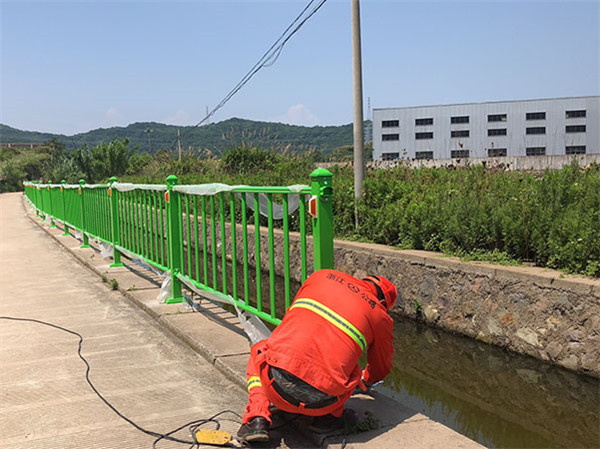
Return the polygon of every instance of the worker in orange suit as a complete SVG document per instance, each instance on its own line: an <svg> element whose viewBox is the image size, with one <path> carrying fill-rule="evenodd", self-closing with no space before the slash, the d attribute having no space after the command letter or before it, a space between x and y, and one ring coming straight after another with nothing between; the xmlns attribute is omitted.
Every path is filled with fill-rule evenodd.
<svg viewBox="0 0 600 449"><path fill-rule="evenodd" d="M336 270L320 270L311 275L302 286L279 326L273 332L270 337L252 346L247 369L249 400L238 437L246 442L268 442L271 422L270 404L286 412L313 416L312 431L326 432L341 421L344 405L357 387L363 390L383 379L391 370L394 351L393 342L393 320L387 313L397 300L397 288L383 276L368 276L361 280ZM357 363L363 350L367 350L368 362L364 372Z"/></svg>

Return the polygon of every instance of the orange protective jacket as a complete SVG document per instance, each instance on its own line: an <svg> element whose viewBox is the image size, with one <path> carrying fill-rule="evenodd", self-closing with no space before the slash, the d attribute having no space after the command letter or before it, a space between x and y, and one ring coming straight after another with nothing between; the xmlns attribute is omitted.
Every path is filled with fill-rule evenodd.
<svg viewBox="0 0 600 449"><path fill-rule="evenodd" d="M339 416L343 410L343 404L351 395L363 377L365 383L371 384L383 379L391 370L394 352L393 341L393 321L374 294L371 284L335 270L320 270L309 277L300 289L282 321L269 338L258 343L252 347L247 373L248 379L249 401L244 418L244 423L256 416L263 416L270 420L269 405L273 404L279 408L289 412L317 416L329 413ZM267 373L269 365L285 370L325 393L339 398L337 403L322 409L306 409L293 406L282 399L272 388ZM357 364L363 349L367 349L368 363L364 373Z"/></svg>

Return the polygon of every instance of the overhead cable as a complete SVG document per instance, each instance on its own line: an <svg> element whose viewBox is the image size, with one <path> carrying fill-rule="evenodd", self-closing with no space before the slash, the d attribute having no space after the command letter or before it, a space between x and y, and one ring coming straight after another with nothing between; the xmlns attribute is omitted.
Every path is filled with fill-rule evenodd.
<svg viewBox="0 0 600 449"><path fill-rule="evenodd" d="M195 125L182 133L181 137L204 123L220 109L240 90L244 87L255 74L263 68L272 66L278 59L284 47L289 40L328 0L310 0L309 2L300 13L258 61L226 96L201 120ZM171 146L171 150L177 141L177 138Z"/></svg>

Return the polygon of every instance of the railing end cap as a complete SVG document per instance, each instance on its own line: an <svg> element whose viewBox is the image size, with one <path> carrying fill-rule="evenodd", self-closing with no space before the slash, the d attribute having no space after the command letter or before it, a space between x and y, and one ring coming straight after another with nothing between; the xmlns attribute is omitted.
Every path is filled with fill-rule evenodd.
<svg viewBox="0 0 600 449"><path fill-rule="evenodd" d="M324 168L317 168L309 175L311 178L328 176L328 177L332 177L333 175L330 171Z"/></svg>

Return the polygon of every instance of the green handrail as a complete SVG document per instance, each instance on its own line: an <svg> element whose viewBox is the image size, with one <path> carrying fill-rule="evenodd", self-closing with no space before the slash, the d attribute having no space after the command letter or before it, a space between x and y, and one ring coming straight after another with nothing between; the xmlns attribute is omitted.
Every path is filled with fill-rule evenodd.
<svg viewBox="0 0 600 449"><path fill-rule="evenodd" d="M52 224L57 220L63 224L64 235L69 235L71 229L82 232L82 247L89 247L89 237L95 238L113 247L113 267L122 266L122 257L134 257L171 274L171 293L166 303L183 302L183 287L207 291L226 300L272 324L279 324L292 299L291 283L293 279L303 282L308 275L307 217L311 216L313 269L334 268L333 239L333 190L331 173L324 169L317 169L310 176L311 186L276 187L230 186L217 185L179 186L177 176L168 176L166 184L146 185L119 183L116 177L111 178L108 184L87 185L83 179L76 185L25 182L25 194L39 217L49 216ZM276 282L276 265L283 263L283 289ZM297 244L291 242L292 222L298 226ZM292 210L292 195L299 196L297 211ZM262 270L269 271L264 277ZM305 206L310 198L310 207Z"/></svg>

